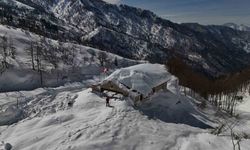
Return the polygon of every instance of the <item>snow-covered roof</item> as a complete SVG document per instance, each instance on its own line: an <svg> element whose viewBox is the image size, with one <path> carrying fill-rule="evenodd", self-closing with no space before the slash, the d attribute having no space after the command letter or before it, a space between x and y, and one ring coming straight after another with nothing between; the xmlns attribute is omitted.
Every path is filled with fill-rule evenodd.
<svg viewBox="0 0 250 150"><path fill-rule="evenodd" d="M114 81L114 83L118 83L123 84L130 88L139 92L145 95L147 95L151 92L153 88L167 81L171 78L171 74L167 72L167 71L164 65L156 64L141 64L133 66L127 68L123 68L116 71L104 80L107 81Z"/></svg>

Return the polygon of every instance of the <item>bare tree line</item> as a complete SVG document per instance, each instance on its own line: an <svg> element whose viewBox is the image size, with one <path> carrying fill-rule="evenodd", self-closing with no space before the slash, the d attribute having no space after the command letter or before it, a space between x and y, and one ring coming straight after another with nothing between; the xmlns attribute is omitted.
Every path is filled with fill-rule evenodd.
<svg viewBox="0 0 250 150"><path fill-rule="evenodd" d="M30 65L30 69L36 72L39 76L40 81L40 85L42 88L45 84L45 72L47 77L50 73L51 77L56 74L57 83L59 83L61 80L68 79L68 74L80 72L81 66L84 64L92 64L92 63L101 65L99 67L105 67L109 68L114 66L118 67L118 60L116 56L113 60L108 56L106 52L103 51L87 50L89 53L87 54L81 53L81 48L74 44L60 42L56 43L53 41L42 36L38 38L34 38L29 35L29 40L25 43L29 44L25 47L25 51L29 58ZM14 42L13 38L6 33L6 34L0 37L0 76L4 72L11 67L14 67L12 63L13 60L16 59L16 46Z"/></svg>
<svg viewBox="0 0 250 150"><path fill-rule="evenodd" d="M80 50L80 48L73 44L58 42L58 46L57 44L49 43L52 42L44 37L40 37L39 40L35 40L30 39L29 44L26 49L26 51L30 57L31 63L31 69L38 72L40 76L40 82L42 87L43 85L43 72L45 72L44 65L42 65L46 62L48 62L53 65L53 72L56 72L57 76L57 80L59 80L59 77L66 78L66 76L64 75L60 75L63 73L60 73L58 64L61 62L66 65L71 66L71 72L79 71L81 63L82 64L84 64L88 62L95 62L95 58L101 67L110 67L113 65L117 67L119 65L116 57L114 60L109 59L107 53L102 51L97 52L93 51L91 53L90 52L91 56L90 58L86 56L80 56L83 58L82 62L77 61L78 53Z"/></svg>
<svg viewBox="0 0 250 150"><path fill-rule="evenodd" d="M225 121L225 122L217 120L220 124L220 125L212 130L211 133L212 134L219 136L228 135L230 138L231 144L232 142L233 150L241 150L241 142L245 139L249 139L249 135L248 135L245 133L243 133L235 132L235 127L241 123L237 120Z"/></svg>
<svg viewBox="0 0 250 150"><path fill-rule="evenodd" d="M208 100L212 104L225 111L234 116L236 106L238 102L242 101L243 97L240 94L241 92L248 91L250 92L250 68L245 69L240 72L231 74L215 79L211 79L207 77L192 70L192 68L186 65L180 58L176 57L170 60L169 60L166 66L168 68L169 72L173 74L179 78L180 84L190 89L188 90L184 88L184 93L192 96L193 97L201 96L204 99Z"/></svg>
<svg viewBox="0 0 250 150"><path fill-rule="evenodd" d="M1 61L0 68L0 72L2 73L7 69L9 68L9 64L8 59L10 58L15 59L16 53L16 48L14 46L13 39L10 35L9 38L6 33L5 35L1 36L0 39L1 44L0 46L1 50L0 52L2 53L0 53L2 57L0 57L1 58L0 61Z"/></svg>

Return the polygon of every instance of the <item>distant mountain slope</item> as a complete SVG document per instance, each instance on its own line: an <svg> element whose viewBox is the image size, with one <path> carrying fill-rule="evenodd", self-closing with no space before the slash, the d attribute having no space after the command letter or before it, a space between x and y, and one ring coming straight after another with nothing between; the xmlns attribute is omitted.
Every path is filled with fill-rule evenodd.
<svg viewBox="0 0 250 150"><path fill-rule="evenodd" d="M154 62L165 63L168 59L174 55L178 55L196 70L213 77L230 72L239 70L250 65L250 33L240 31L236 31L230 28L223 26L204 26L197 24L177 24L161 18L149 11L124 5L119 6L106 3L100 0L76 0L72 1L64 0L17 0L34 8L34 10L29 10L24 8L20 9L5 3L10 9L4 10L8 13L7 18L13 18L5 20L6 16L1 16L1 23L27 29L38 34L42 35L63 41L70 41L90 46L114 53L127 58L148 60Z"/></svg>
<svg viewBox="0 0 250 150"><path fill-rule="evenodd" d="M243 31L249 31L250 33L250 27L247 26L242 24L240 25L233 23L227 23L223 25L231 28L232 28L236 30Z"/></svg>

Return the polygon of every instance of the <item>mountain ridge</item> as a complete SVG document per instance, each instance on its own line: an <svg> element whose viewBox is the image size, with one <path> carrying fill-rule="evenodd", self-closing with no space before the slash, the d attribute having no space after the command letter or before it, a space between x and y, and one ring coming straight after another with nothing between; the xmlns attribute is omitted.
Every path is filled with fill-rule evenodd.
<svg viewBox="0 0 250 150"><path fill-rule="evenodd" d="M74 41L81 44L93 47L129 58L136 59L148 60L152 62L164 63L170 58L177 54L181 56L184 60L196 70L215 77L224 74L234 71L237 71L249 66L250 50L250 34L246 32L236 31L228 27L211 25L209 26L188 23L184 24L177 24L159 17L150 11L124 5L115 5L109 4L100 0L76 0L72 1L58 0L50 0L46 1L36 0L17 0L20 2L33 3L43 8L45 12L45 21L52 22L46 13L50 14L58 23L54 23L58 30L53 36L59 40ZM194 54L199 59L193 59ZM48 27L45 31L50 30Z"/></svg>
<svg viewBox="0 0 250 150"><path fill-rule="evenodd" d="M234 23L227 23L223 24L223 25L231 28L237 30L242 31L246 31L250 32L250 27L246 25L242 24L239 25Z"/></svg>

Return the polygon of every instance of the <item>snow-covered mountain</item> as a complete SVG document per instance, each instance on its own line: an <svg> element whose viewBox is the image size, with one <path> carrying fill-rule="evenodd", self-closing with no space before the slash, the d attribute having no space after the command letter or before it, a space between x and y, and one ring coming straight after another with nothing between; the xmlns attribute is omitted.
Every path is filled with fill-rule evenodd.
<svg viewBox="0 0 250 150"><path fill-rule="evenodd" d="M1 5L7 13L2 19L1 23L21 28L61 41L69 41L91 46L102 50L111 52L127 58L148 60L154 62L164 63L169 58L174 55L178 55L195 69L212 76L216 76L221 74L239 70L249 65L250 49L249 43L250 39L249 33L245 32L238 32L230 28L223 26L204 26L197 24L177 24L161 18L149 11L124 5L115 5L109 4L100 0L76 0L72 1L64 0L18 0L19 2L30 7L14 7L13 4L7 4L2 1ZM194 59L190 55L200 59Z"/></svg>
<svg viewBox="0 0 250 150"><path fill-rule="evenodd" d="M165 149L174 150L226 150L238 148L245 150L250 150L250 134L249 89L241 87L239 92L229 94L229 98L225 97L223 92L217 96L210 96L217 105L228 105L236 113L237 117L230 116L220 109L212 105L190 89L179 85L178 78L172 75L163 64L152 64L144 60L163 63L173 56L179 56L195 69L212 76L238 70L250 64L250 54L249 33L222 26L204 26L197 24L176 24L161 18L149 11L123 5L112 5L99 0L0 0L0 143L0 150L80 150L84 149L93 150L99 149L108 150L112 149L137 150ZM111 84L110 91L95 88L111 81L118 84ZM129 93L124 95L114 92L114 87ZM111 104L105 106L105 101L108 96ZM140 96L140 100L133 99L133 95ZM216 97L221 97L221 101L216 102Z"/></svg>
<svg viewBox="0 0 250 150"><path fill-rule="evenodd" d="M250 27L247 26L243 24L239 25L234 23L227 23L223 25L226 26L236 30L242 31L246 31L250 32Z"/></svg>

